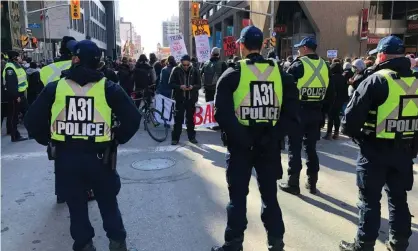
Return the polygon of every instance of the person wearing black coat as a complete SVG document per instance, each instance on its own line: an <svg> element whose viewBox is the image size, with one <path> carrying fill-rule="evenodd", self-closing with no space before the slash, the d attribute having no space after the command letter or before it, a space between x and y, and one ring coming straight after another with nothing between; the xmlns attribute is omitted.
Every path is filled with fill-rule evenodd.
<svg viewBox="0 0 418 251"><path fill-rule="evenodd" d="M328 112L328 120L327 133L323 138L328 140L332 138L333 139L338 139L339 135L340 121L340 113L344 104L348 100L347 91L347 87L346 80L343 75L343 70L340 63L335 63L330 66L331 77L330 75L330 81L334 86L335 91L334 100ZM332 130L335 126L334 134L332 136Z"/></svg>
<svg viewBox="0 0 418 251"><path fill-rule="evenodd" d="M27 96L28 104L31 105L36 99L42 90L44 86L40 79L40 73L36 63L35 62L31 62L30 64L30 68L26 70L28 82Z"/></svg>
<svg viewBox="0 0 418 251"><path fill-rule="evenodd" d="M197 144L194 121L195 105L198 100L199 90L201 87L201 80L199 71L192 66L190 57L188 55L184 55L181 59L181 63L173 69L169 80L169 84L173 89L173 97L176 101L174 118L175 122L172 133L172 145L178 145L181 134L184 117L186 117L186 122L188 138L191 143Z"/></svg>
<svg viewBox="0 0 418 251"><path fill-rule="evenodd" d="M126 57L125 56L122 60L122 64L120 66L119 64L117 76L119 80L120 85L125 91L130 96L134 89L133 74L129 65Z"/></svg>
<svg viewBox="0 0 418 251"><path fill-rule="evenodd" d="M149 103L151 102L151 98L152 92L150 92L150 87L154 87L156 83L156 74L154 69L148 62L146 55L142 54L136 63L133 75L135 89L136 95L140 95L138 96L144 95L147 99ZM139 105L139 103L136 104Z"/></svg>

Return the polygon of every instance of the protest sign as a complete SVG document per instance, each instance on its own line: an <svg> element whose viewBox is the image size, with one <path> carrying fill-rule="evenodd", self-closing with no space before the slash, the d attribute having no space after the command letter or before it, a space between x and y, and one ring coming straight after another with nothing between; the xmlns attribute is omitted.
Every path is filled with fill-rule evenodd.
<svg viewBox="0 0 418 251"><path fill-rule="evenodd" d="M214 102L213 101L200 104L196 104L196 111L194 117L194 122L196 127L210 127L219 126L215 120L214 115ZM155 97L155 108L162 113L164 117L169 125L174 125L174 119L173 112L175 108L175 101L161 95L157 94ZM155 118L158 119L158 116ZM185 123L182 124L185 126Z"/></svg>
<svg viewBox="0 0 418 251"><path fill-rule="evenodd" d="M192 22L192 32L194 37L201 35L207 35L209 38L210 36L210 31L209 24L207 19L193 19Z"/></svg>
<svg viewBox="0 0 418 251"><path fill-rule="evenodd" d="M327 58L336 58L338 55L338 50L327 50Z"/></svg>
<svg viewBox="0 0 418 251"><path fill-rule="evenodd" d="M174 56L177 62L180 61L180 60L182 56L187 54L187 52L183 37L183 35L181 34L177 34L175 35L170 35L169 34L168 39L170 43L170 51L172 56Z"/></svg>
<svg viewBox="0 0 418 251"><path fill-rule="evenodd" d="M228 36L223 38L223 46L225 54L225 56L235 55L237 48L235 38L232 36Z"/></svg>
<svg viewBox="0 0 418 251"><path fill-rule="evenodd" d="M207 35L200 35L195 37L196 51L197 57L199 62L205 62L209 60L210 58L210 51L209 40Z"/></svg>

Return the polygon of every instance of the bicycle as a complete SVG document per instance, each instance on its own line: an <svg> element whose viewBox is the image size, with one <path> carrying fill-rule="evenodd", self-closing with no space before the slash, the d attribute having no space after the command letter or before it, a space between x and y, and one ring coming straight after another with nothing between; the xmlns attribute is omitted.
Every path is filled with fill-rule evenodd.
<svg viewBox="0 0 418 251"><path fill-rule="evenodd" d="M144 118L144 129L147 131L151 138L158 142L162 142L166 140L170 126L169 126L167 121L164 117L162 113L151 106L152 101L150 96L145 95L146 91L140 91L138 92L133 92L131 95L132 100L136 103L138 102L138 108L141 115L141 119ZM145 103L142 105L141 107L141 103Z"/></svg>

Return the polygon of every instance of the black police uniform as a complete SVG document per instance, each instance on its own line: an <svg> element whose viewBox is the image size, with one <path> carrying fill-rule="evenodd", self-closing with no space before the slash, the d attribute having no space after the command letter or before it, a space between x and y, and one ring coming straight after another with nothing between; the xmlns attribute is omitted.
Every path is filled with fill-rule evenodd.
<svg viewBox="0 0 418 251"><path fill-rule="evenodd" d="M240 80L240 63L234 68L230 67L223 74L218 81L215 102L215 118L226 135L227 149L227 167L226 174L230 199L227 209L228 220L225 232L225 243L221 249L216 247L212 250L238 251L242 249L244 234L247 225L246 212L246 197L249 191L249 184L253 167L255 168L263 205L261 217L268 234L269 250L282 250L283 244L284 227L281 210L277 200L277 180L282 178L282 170L279 149L279 141L283 136L283 128L293 127L299 123L297 113L299 106L298 92L291 75L281 72L283 91L283 103L279 122L274 126L263 124L247 127L240 124L235 114L234 107L233 94L238 87ZM253 62L268 62L259 54L251 54L246 57Z"/></svg>
<svg viewBox="0 0 418 251"><path fill-rule="evenodd" d="M17 128L19 120L19 114L22 106L26 100L23 93L18 91L18 79L15 71L11 67L6 67L5 70L6 74L5 75L5 80L7 92L7 100L8 104L7 108L7 122L8 126L7 126L10 131L11 138L12 142L27 140L29 138L22 137L20 133ZM12 59L15 57L19 56L19 53L12 51L14 52L9 52L9 58ZM15 62L11 61L17 69L22 68L21 65ZM20 101L17 100L20 99Z"/></svg>
<svg viewBox="0 0 418 251"><path fill-rule="evenodd" d="M287 183L281 183L279 186L281 190L294 194L299 194L300 192L299 183L300 173L302 169L301 152L303 144L307 159L306 163L308 179L307 187L311 193L316 193L316 183L318 178L319 166L318 156L316 150L316 144L320 137L320 128L322 117L322 107L325 102L331 104L332 104L334 93L334 89L333 84L329 83L324 100L320 101L301 101L301 108L299 114L301 122L299 127L288 128L289 148L289 166L288 171L289 179ZM304 67L300 59L296 59L289 68L287 72L293 76L296 82L304 76ZM320 57L316 54L309 54L305 56L309 58L317 61Z"/></svg>
<svg viewBox="0 0 418 251"><path fill-rule="evenodd" d="M357 174L357 185L359 189L359 226L354 243L341 242L340 246L341 250L358 251L374 250L375 242L379 234L381 220L380 207L381 194L383 186L388 196L389 206L389 235L388 250L406 251L408 246L408 240L411 235L411 216L407 202L407 191L412 190L413 180L413 158L417 157L418 142L415 130L415 138L408 140L393 140L376 138L376 134L367 132L364 128L364 124L368 120L369 112L384 103L389 94L388 81L380 75L375 74L370 76L359 85L347 107L345 116L342 121L342 129L344 133L354 138L360 147L356 170ZM389 60L378 64L376 69L390 69L397 73L394 78L410 77L414 76L418 79L418 73L413 73L410 69L410 62L408 58L401 57Z"/></svg>
<svg viewBox="0 0 418 251"><path fill-rule="evenodd" d="M116 197L119 192L121 185L119 176L116 170L111 167L110 162L105 163L101 157L112 143L96 143L88 140L67 139L63 142L54 142L56 146L56 156L55 160L57 177L66 177L61 180L61 190L69 208L71 219L71 235L74 240L73 250L95 250L91 243L94 236L94 230L89 221L88 214L87 198L84 193L88 187L93 189L102 216L104 229L110 241L110 250L126 251L126 232L123 224ZM118 143L123 144L130 140L139 128L140 120L140 114L130 99L121 87L106 79L105 88L105 97L108 105L120 123L119 127L113 128L114 138ZM55 98L58 81L48 84L30 108L25 118L25 126L39 144L48 145L50 141L50 128L51 108ZM97 82L104 77L102 73L82 65L76 65L69 69L67 79L71 79L81 86L93 82Z"/></svg>

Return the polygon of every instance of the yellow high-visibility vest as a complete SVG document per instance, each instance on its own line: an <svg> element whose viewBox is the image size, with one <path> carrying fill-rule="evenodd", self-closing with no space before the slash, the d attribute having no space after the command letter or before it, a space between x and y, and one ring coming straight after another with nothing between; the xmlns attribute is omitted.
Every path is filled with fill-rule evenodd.
<svg viewBox="0 0 418 251"><path fill-rule="evenodd" d="M399 78L396 72L389 69L383 69L373 74L382 76L387 80L389 91L388 96L384 103L377 107L377 110L373 110L369 111L369 116L364 126L364 130L371 131L376 134L376 138L385 139L406 139L414 137L417 132L418 134L418 79L414 77Z"/></svg>
<svg viewBox="0 0 418 251"><path fill-rule="evenodd" d="M6 71L7 68L12 68L15 72L17 76L18 80L18 92L25 92L28 87L27 75L23 67L17 68L14 64L9 62L9 63L6 64L5 68L2 73L3 81L5 81Z"/></svg>
<svg viewBox="0 0 418 251"><path fill-rule="evenodd" d="M82 86L71 80L63 78L57 84L55 99L51 111L51 138L56 141L65 141L67 136L73 139L87 140L94 139L94 142L107 142L112 140L112 134L111 130L112 124L112 113L111 109L108 105L105 96L105 84L106 78L102 78L100 81Z"/></svg>
<svg viewBox="0 0 418 251"><path fill-rule="evenodd" d="M45 86L49 83L52 82L59 80L61 75L61 72L70 68L73 61L69 60L65 60L67 61L62 61L54 63L48 65L43 67L40 72L40 78L42 82Z"/></svg>
<svg viewBox="0 0 418 251"><path fill-rule="evenodd" d="M239 61L241 67L240 80L239 84L233 95L235 114L241 124L245 126L250 126L256 123L270 123L274 126L277 122L279 120L281 109L283 93L283 89L281 75L277 63L269 60L265 63L251 63L249 59Z"/></svg>
<svg viewBox="0 0 418 251"><path fill-rule="evenodd" d="M328 69L326 63L323 59L314 60L305 56L298 59L303 63L304 74L302 78L298 80L297 87L299 90L299 97L301 101L310 101L314 102L317 101L321 101L324 99L329 83L329 74Z"/></svg>

